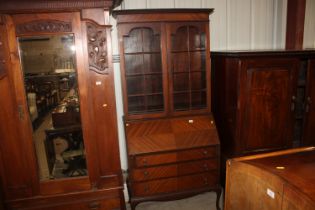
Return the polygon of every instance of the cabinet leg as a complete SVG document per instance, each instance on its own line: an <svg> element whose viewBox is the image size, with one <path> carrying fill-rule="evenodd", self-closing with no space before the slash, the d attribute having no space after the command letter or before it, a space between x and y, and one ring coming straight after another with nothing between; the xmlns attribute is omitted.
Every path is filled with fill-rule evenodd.
<svg viewBox="0 0 315 210"><path fill-rule="evenodd" d="M221 210L220 207L220 199L222 191L220 187L219 189L216 190L217 197L216 200L216 206L217 210Z"/></svg>
<svg viewBox="0 0 315 210"><path fill-rule="evenodd" d="M130 201L130 204L131 210L135 210L137 205L138 205L138 202L134 202Z"/></svg>

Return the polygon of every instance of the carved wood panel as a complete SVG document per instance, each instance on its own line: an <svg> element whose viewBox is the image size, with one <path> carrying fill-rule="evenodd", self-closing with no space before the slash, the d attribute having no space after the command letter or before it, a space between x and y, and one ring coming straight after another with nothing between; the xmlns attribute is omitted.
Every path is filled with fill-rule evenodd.
<svg viewBox="0 0 315 210"><path fill-rule="evenodd" d="M41 20L39 21L33 21L26 23L20 24L16 26L16 32L18 35L21 34L31 33L38 32L52 33L63 32L72 32L72 26L70 22L67 22L55 20Z"/></svg>
<svg viewBox="0 0 315 210"><path fill-rule="evenodd" d="M100 74L108 74L108 61L107 42L107 38L106 27L98 25L98 24L87 22L87 36L88 52L89 68L90 70Z"/></svg>

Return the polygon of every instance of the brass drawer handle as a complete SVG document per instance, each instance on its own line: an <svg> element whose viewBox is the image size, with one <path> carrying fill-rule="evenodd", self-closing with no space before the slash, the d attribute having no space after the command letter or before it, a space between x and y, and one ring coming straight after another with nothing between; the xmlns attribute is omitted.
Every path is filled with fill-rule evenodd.
<svg viewBox="0 0 315 210"><path fill-rule="evenodd" d="M204 150L203 153L204 155L208 155L208 151L206 150Z"/></svg>
<svg viewBox="0 0 315 210"><path fill-rule="evenodd" d="M144 175L146 178L149 174L149 172L148 171L144 171Z"/></svg>
<svg viewBox="0 0 315 210"><path fill-rule="evenodd" d="M146 166L147 165L147 161L148 160L144 159L142 161L144 166L145 165Z"/></svg>
<svg viewBox="0 0 315 210"><path fill-rule="evenodd" d="M89 209L94 210L100 209L101 207L101 203L99 202L93 202L88 205Z"/></svg>

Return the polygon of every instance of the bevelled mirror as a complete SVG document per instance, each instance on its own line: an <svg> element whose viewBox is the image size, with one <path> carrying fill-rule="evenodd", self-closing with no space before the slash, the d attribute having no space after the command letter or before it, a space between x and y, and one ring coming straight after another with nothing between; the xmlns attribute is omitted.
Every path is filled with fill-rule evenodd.
<svg viewBox="0 0 315 210"><path fill-rule="evenodd" d="M84 144L81 126L80 109L76 68L74 37L71 33L64 35L50 35L31 37L22 37L18 38L19 47L27 101L29 114L33 129L33 139L35 147L38 164L39 176L42 181L54 179L69 178L87 175L87 171Z"/></svg>

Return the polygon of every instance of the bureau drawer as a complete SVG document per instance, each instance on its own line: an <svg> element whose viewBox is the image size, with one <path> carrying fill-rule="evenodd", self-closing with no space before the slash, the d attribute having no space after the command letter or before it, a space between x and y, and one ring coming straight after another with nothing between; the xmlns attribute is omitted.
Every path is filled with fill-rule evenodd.
<svg viewBox="0 0 315 210"><path fill-rule="evenodd" d="M130 180L133 181L144 181L156 179L161 178L165 178L185 175L198 173L205 172L218 169L218 161L217 157L212 159L208 159L175 164L167 165L152 167L137 169L132 170L130 173Z"/></svg>
<svg viewBox="0 0 315 210"><path fill-rule="evenodd" d="M178 192L179 191L190 190L207 187L216 186L218 183L218 174L215 170L215 172L211 172L180 177L163 179L152 181L143 182L137 183L131 183L132 191L134 196L143 196L154 195L164 193Z"/></svg>
<svg viewBox="0 0 315 210"><path fill-rule="evenodd" d="M165 164L180 162L208 158L216 157L218 152L217 151L217 147L206 147L204 148L195 149L180 151L167 153L159 154L153 154L147 155L135 156L135 166L138 167L142 167L158 165Z"/></svg>

